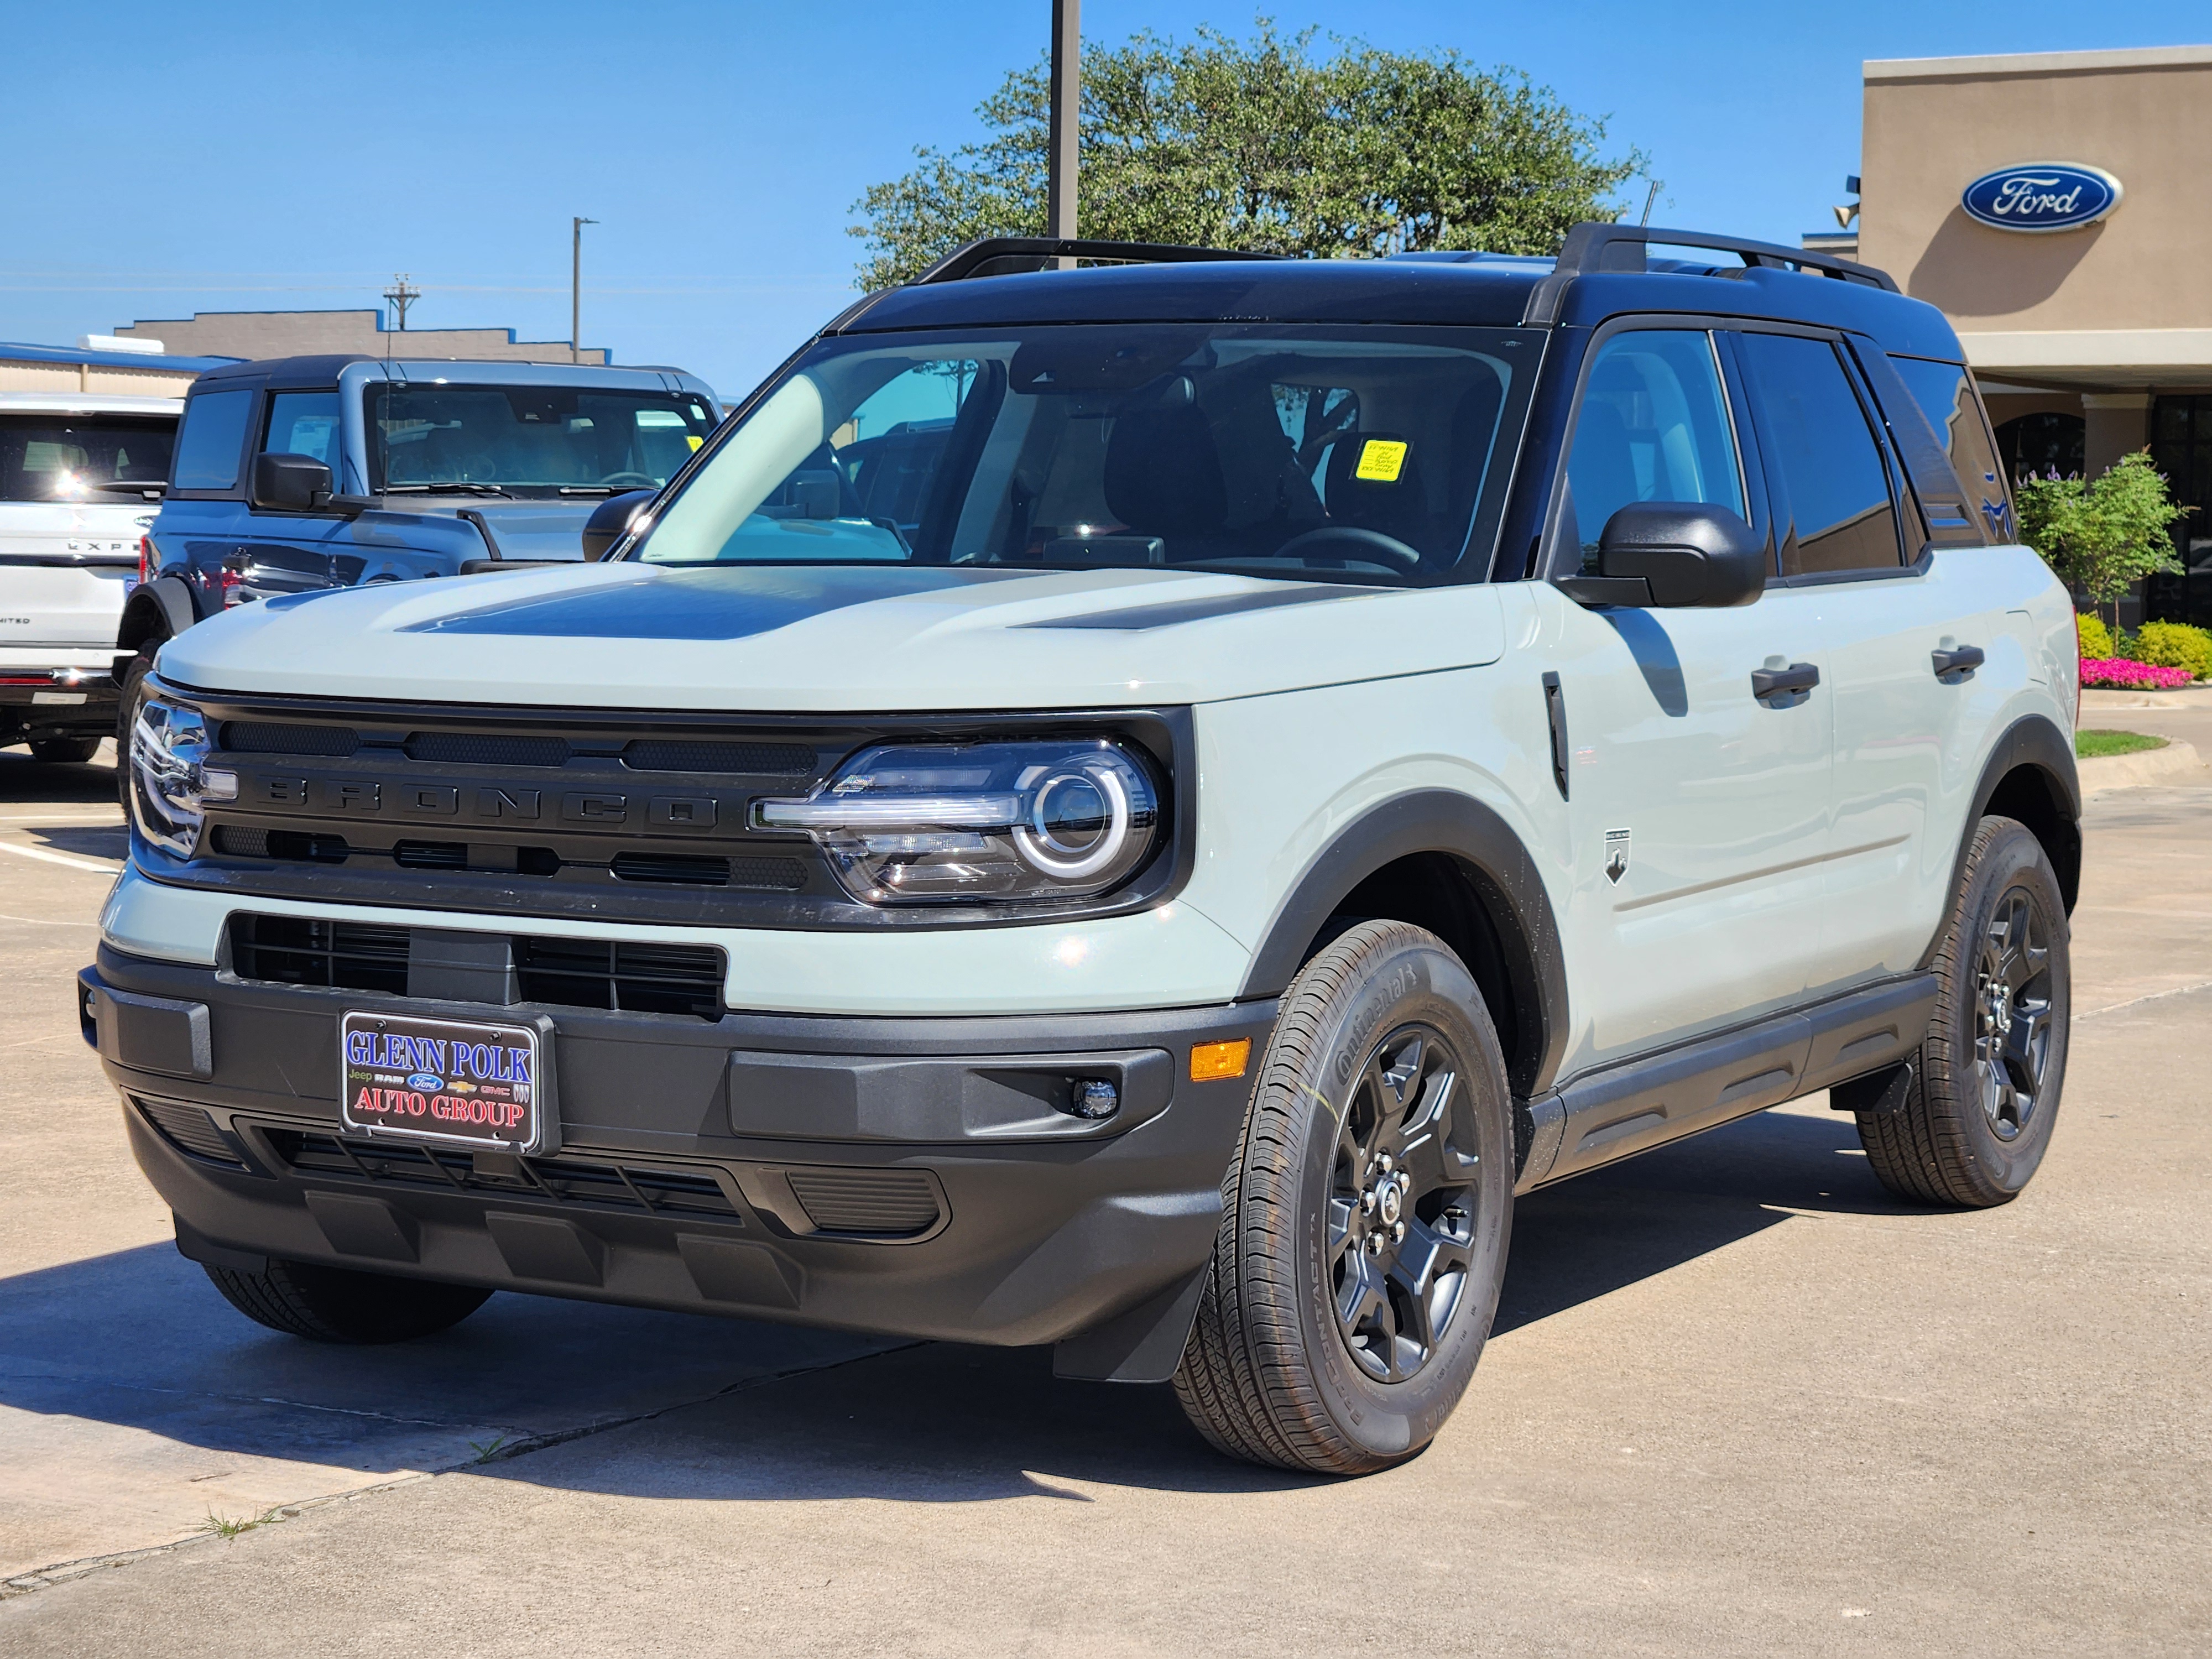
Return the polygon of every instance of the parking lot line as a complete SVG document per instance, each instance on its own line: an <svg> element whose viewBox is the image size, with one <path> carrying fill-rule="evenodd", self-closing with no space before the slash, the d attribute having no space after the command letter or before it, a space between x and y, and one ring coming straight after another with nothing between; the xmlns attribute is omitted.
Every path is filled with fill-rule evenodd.
<svg viewBox="0 0 2212 1659"><path fill-rule="evenodd" d="M120 862L98 862L38 848L22 846L0 839L0 851L56 864L82 871L108 875L118 874L122 867Z"/></svg>

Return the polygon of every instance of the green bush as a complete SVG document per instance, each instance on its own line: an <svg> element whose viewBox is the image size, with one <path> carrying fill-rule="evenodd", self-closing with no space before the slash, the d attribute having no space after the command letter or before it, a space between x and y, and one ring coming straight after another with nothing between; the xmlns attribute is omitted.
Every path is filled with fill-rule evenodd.
<svg viewBox="0 0 2212 1659"><path fill-rule="evenodd" d="M2079 653L2083 659L2108 659L2117 655L2112 635L2101 619L2092 613L2076 613Z"/></svg>
<svg viewBox="0 0 2212 1659"><path fill-rule="evenodd" d="M2134 659L2158 665L2185 669L2197 681L2212 678L2212 633L2194 626L2166 622L2145 622L2136 636Z"/></svg>

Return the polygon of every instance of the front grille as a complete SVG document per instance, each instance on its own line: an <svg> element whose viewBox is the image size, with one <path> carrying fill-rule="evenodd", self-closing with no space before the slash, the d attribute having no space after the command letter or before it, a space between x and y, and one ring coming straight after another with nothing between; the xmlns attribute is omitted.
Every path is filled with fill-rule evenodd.
<svg viewBox="0 0 2212 1659"><path fill-rule="evenodd" d="M687 1015L716 1020L724 1012L725 956L720 947L520 936L511 939L520 1001L620 1012ZM290 985L409 995L410 928L240 913L230 922L232 969L240 978Z"/></svg>
<svg viewBox="0 0 2212 1659"><path fill-rule="evenodd" d="M270 1148L292 1173L329 1180L378 1182L434 1189L457 1190L558 1205L706 1217L742 1224L742 1215L714 1176L703 1170L639 1165L565 1155L544 1158L499 1156L480 1158L466 1151L272 1127L264 1132Z"/></svg>
<svg viewBox="0 0 2212 1659"><path fill-rule="evenodd" d="M611 863L613 874L622 880L721 887L730 884L731 867L728 858L648 853L627 853L616 855Z"/></svg>
<svg viewBox="0 0 2212 1659"><path fill-rule="evenodd" d="M629 1012L688 1014L713 1018L721 1016L724 958L720 948L629 942L520 937L514 940L518 980L522 1000Z"/></svg>
<svg viewBox="0 0 2212 1659"><path fill-rule="evenodd" d="M231 919L232 969L240 978L284 984L406 994L408 983L409 930L403 927L240 914Z"/></svg>
<svg viewBox="0 0 2212 1659"><path fill-rule="evenodd" d="M293 862L343 863L352 850L343 836L295 831L271 830L227 824L216 827L215 843L216 851L230 856L259 858Z"/></svg>
<svg viewBox="0 0 2212 1659"><path fill-rule="evenodd" d="M476 765L556 768L565 765L574 752L568 740L560 737L486 733L417 732L410 735L404 744L404 752L412 760Z"/></svg>
<svg viewBox="0 0 2212 1659"><path fill-rule="evenodd" d="M637 770L709 773L784 776L811 774L816 765L816 751L811 747L799 744L668 739L635 739L627 744L621 753L624 766Z"/></svg>
<svg viewBox="0 0 2212 1659"><path fill-rule="evenodd" d="M246 1167L206 1110L190 1104L133 1097L133 1101L164 1138L194 1158L239 1170Z"/></svg>
<svg viewBox="0 0 2212 1659"><path fill-rule="evenodd" d="M222 744L226 750L240 752L343 757L353 756L359 745L359 734L349 727L233 720L222 726Z"/></svg>
<svg viewBox="0 0 2212 1659"><path fill-rule="evenodd" d="M941 1213L934 1182L925 1171L907 1170L815 1169L794 1169L787 1172L791 1190L813 1224L823 1232L887 1238L913 1237L934 1228Z"/></svg>

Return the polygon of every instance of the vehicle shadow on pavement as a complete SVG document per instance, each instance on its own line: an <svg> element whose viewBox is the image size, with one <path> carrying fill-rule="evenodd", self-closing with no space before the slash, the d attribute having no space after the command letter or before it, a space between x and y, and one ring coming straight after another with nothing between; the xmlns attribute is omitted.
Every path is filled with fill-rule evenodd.
<svg viewBox="0 0 2212 1659"><path fill-rule="evenodd" d="M92 803L112 806L117 799L117 782L112 765L100 763L50 763L35 761L23 750L0 750L0 803L27 805Z"/></svg>
<svg viewBox="0 0 2212 1659"><path fill-rule="evenodd" d="M1170 1390L1055 1380L1048 1352L920 1344L518 1295L500 1295L453 1332L387 1348L326 1347L267 1333L239 1315L166 1243L0 1279L0 1403L27 1413L121 1425L211 1449L373 1472L467 1462L467 1446L501 1436L514 1444L568 1442L479 1468L483 1476L607 1492L764 1500L847 1494L955 1503L1054 1491L1053 1479L1240 1493L1309 1483L1219 1457L1186 1425ZM1847 1116L1765 1114L1522 1200L1497 1330L1502 1334L1652 1277L1812 1209L1904 1214L1872 1181Z"/></svg>
<svg viewBox="0 0 2212 1659"><path fill-rule="evenodd" d="M99 826L66 826L21 825L27 840L38 846L68 854L121 861L129 853L128 831L121 823Z"/></svg>

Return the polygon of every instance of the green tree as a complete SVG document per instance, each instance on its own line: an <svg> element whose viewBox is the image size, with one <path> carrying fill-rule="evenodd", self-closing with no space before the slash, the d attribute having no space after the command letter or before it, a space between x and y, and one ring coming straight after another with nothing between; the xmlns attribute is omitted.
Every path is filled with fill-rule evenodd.
<svg viewBox="0 0 2212 1659"><path fill-rule="evenodd" d="M2021 536L2069 587L2084 592L2100 610L2111 606L2112 631L2118 630L2118 603L2132 584L2149 575L2179 572L2166 526L2192 509L2173 502L2165 477L2157 471L2147 450L2127 454L2094 482L2075 477L2027 477L2016 487Z"/></svg>
<svg viewBox="0 0 2212 1659"><path fill-rule="evenodd" d="M1285 39L1264 19L1249 42L1201 26L1188 43L1141 33L1121 47L1085 53L1079 128L1081 229L1085 235L1329 258L1431 248L1552 253L1575 222L1616 218L1612 193L1645 166L1640 152L1603 156L1604 121L1577 113L1516 71L1474 70L1457 53L1399 54L1340 39L1334 58L1314 57L1311 29ZM857 279L868 290L909 280L936 259L980 236L1045 234L1048 78L1043 61L1012 73L977 112L989 136L951 151L918 148L916 167L901 178L871 187L853 209L864 220L849 229L869 247Z"/></svg>

